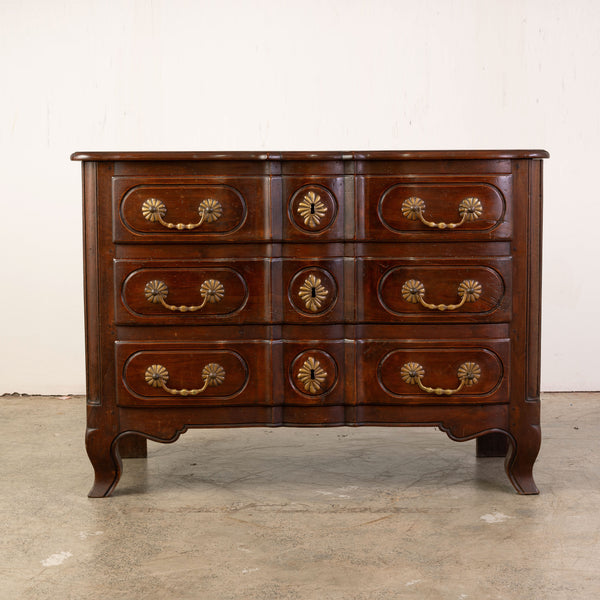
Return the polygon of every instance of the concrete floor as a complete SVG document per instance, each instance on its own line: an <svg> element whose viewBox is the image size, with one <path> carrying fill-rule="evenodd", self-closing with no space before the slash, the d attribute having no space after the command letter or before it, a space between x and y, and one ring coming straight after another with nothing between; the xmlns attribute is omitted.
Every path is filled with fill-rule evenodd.
<svg viewBox="0 0 600 600"><path fill-rule="evenodd" d="M124 475L112 499L87 499L93 475L83 447L84 398L0 397L0 599L118 599L285 600L498 599L598 599L600 591L600 394L546 394L543 399L543 447L534 472L541 496L516 496L504 473L502 459L475 459L474 442L456 443L434 429L380 428L193 430L172 445L150 443L148 460L126 459Z"/></svg>

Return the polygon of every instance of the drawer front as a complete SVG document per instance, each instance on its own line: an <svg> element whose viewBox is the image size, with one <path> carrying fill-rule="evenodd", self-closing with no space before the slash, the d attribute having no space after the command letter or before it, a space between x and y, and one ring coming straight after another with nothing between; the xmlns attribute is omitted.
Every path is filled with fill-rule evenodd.
<svg viewBox="0 0 600 600"><path fill-rule="evenodd" d="M468 341L458 340L405 342L375 341L358 341L357 346L357 359L358 403L379 404L443 404L506 403L508 399L509 340L476 340Z"/></svg>
<svg viewBox="0 0 600 600"><path fill-rule="evenodd" d="M121 406L213 406L271 404L271 366L269 341L255 341L251 342L218 342L202 344L144 343L116 342L117 396L117 404Z"/></svg>
<svg viewBox="0 0 600 600"><path fill-rule="evenodd" d="M365 176L357 179L358 214L363 216L357 223L357 234L359 239L376 240L426 239L431 241L458 240L475 240L510 239L512 235L512 177L507 175L490 177L489 180L463 178L455 179L429 177L422 181L417 178L408 178Z"/></svg>
<svg viewBox="0 0 600 600"><path fill-rule="evenodd" d="M117 324L193 324L260 323L268 321L270 313L269 288L269 259L245 260L227 260L195 261L146 261L116 260L114 264L116 297L115 313Z"/></svg>
<svg viewBox="0 0 600 600"><path fill-rule="evenodd" d="M511 317L511 284L512 262L511 257L495 258L478 259L419 259L405 260L364 258L357 260L358 320L365 322L415 321L420 322L508 322Z"/></svg>
<svg viewBox="0 0 600 600"><path fill-rule="evenodd" d="M251 241L270 239L270 208L269 179L264 177L214 178L159 178L115 177L113 181L113 237L115 242L147 242L156 241L177 243L204 241L208 242Z"/></svg>

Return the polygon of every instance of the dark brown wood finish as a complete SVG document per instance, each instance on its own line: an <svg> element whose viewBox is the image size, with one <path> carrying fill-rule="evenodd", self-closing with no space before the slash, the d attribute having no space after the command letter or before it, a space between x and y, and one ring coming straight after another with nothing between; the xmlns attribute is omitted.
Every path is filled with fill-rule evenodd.
<svg viewBox="0 0 600 600"><path fill-rule="evenodd" d="M71 157L83 161L87 382L88 409L86 447L96 475L90 497L109 496L119 481L123 457L145 457L145 439L172 442L190 427L383 425L387 426L437 426L455 440L477 439L477 456L506 455L506 473L519 494L538 493L531 473L540 445L539 408L539 358L542 162L549 155L542 150L479 151L357 152L84 152ZM422 212L410 214L408 199Z"/></svg>
<svg viewBox="0 0 600 600"><path fill-rule="evenodd" d="M512 266L510 257L492 258L488 257L474 258L461 256L453 259L431 259L415 258L400 260L396 258L357 258L358 304L360 308L358 320L364 322L466 322L507 322L510 318L510 296L506 291L511 289ZM423 299L438 308L429 308L404 297L403 290L409 281L419 281L423 287ZM460 288L462 281L476 281L481 287L480 295L455 309L451 307L461 302ZM447 308L440 307L442 303Z"/></svg>
<svg viewBox="0 0 600 600"><path fill-rule="evenodd" d="M171 324L176 325L234 323L264 323L270 321L269 303L264 300L268 297L270 262L266 258L233 260L221 259L194 261L155 260L151 262L138 260L115 260L116 318L118 324ZM213 302L208 301L203 305L206 287L210 281L218 282L221 286L218 299ZM148 297L146 290L159 289L164 292L164 300L168 307L152 300L152 296ZM165 285L160 287L154 282L161 282ZM178 309L168 308L174 306Z"/></svg>

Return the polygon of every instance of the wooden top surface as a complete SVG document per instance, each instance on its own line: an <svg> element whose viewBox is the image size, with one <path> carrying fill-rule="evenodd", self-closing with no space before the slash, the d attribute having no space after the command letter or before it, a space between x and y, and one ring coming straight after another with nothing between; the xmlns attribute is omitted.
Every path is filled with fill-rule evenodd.
<svg viewBox="0 0 600 600"><path fill-rule="evenodd" d="M90 161L191 161L224 160L259 161L270 160L292 161L319 160L461 160L477 159L481 160L512 159L538 159L549 158L549 153L544 150L522 150L430 150L408 151L328 151L310 152L302 151L262 152L240 151L233 152L181 151L98 151L84 151L76 152L71 155L71 160Z"/></svg>

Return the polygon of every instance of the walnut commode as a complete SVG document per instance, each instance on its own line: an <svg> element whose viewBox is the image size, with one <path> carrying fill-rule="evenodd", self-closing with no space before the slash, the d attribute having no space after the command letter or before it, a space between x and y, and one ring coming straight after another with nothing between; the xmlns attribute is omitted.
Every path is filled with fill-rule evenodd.
<svg viewBox="0 0 600 600"><path fill-rule="evenodd" d="M541 441L539 421L539 356L542 166L545 150L525 151L482 151L217 153L199 152L78 152L71 157L83 162L87 375L87 450L96 474L90 497L109 496L118 483L122 467L121 456L146 456L146 438L171 443L190 427L386 425L437 426L457 441L477 438L477 456L506 455L506 472L519 494L538 494L531 472Z"/></svg>

